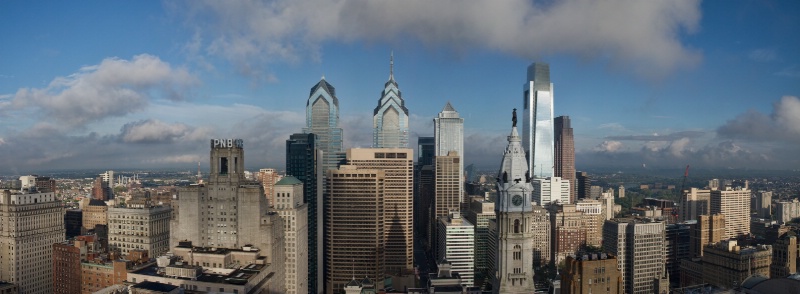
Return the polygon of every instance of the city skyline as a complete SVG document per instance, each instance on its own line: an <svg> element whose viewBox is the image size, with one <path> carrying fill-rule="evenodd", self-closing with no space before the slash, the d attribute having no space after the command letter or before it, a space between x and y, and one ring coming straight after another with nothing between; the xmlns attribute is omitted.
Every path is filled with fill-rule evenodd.
<svg viewBox="0 0 800 294"><path fill-rule="evenodd" d="M533 61L549 63L558 94L554 96L554 116L570 115L575 133L576 167L580 170L589 167L667 167L791 169L799 166L800 110L800 41L790 37L800 26L800 4L792 2L724 3L717 2L639 3L612 2L601 5L577 1L544 5L535 2L481 3L463 7L447 1L426 5L411 1L407 3L278 3L245 2L227 5L201 2L175 3L0 3L0 17L16 25L0 28L6 45L0 51L0 122L0 173L23 173L54 169L167 167L193 169L199 161L208 164L202 142L219 137L245 138L249 145L248 169L283 166L285 138L304 127L306 91L324 76L338 91L345 148L371 146L373 101L386 79L390 52L394 51L394 74L399 77L409 113L409 146L414 146L417 137L433 135L432 119L448 100L457 106L464 120L465 162L491 170L498 162L492 155L502 151L508 110L521 107L518 84L525 81L524 69ZM385 11L403 12L414 17L399 18ZM442 9L452 12L444 17L433 12ZM485 21L487 15L504 21ZM231 23L233 16L246 21Z"/></svg>

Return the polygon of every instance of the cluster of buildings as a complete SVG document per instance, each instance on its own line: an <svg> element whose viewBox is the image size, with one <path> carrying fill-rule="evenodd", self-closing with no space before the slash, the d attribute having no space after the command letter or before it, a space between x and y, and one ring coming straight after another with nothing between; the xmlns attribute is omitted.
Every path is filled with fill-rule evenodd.
<svg viewBox="0 0 800 294"><path fill-rule="evenodd" d="M699 289L732 289L754 294L776 283L794 285L799 252L793 220L800 217L800 204L795 200L772 201L770 192L751 192L747 186L710 184L706 189L686 189L679 204L660 199L646 199L641 207L631 209L634 215L621 216L615 200L626 196L622 185L616 193L591 185L588 173L576 171L573 130L568 116L553 116L553 88L547 63L529 65L522 106L512 111L510 130L497 175L478 184L465 183L463 119L449 101L433 120L433 137L419 137L416 148L409 148L408 112L395 78L392 59L389 76L373 114L373 147L343 149L343 131L339 126L339 103L334 87L323 78L311 88L306 107L306 127L286 139L286 173L270 168L260 169L252 179L246 173L243 139L211 139L209 148L210 172L193 184L179 188L172 194L135 193L125 201L114 196L114 172L102 173L78 209L66 209L55 193L55 181L46 177L24 176L10 189L0 191L0 293L368 293L669 293L686 293ZM135 184L137 180L119 177L117 181Z"/></svg>

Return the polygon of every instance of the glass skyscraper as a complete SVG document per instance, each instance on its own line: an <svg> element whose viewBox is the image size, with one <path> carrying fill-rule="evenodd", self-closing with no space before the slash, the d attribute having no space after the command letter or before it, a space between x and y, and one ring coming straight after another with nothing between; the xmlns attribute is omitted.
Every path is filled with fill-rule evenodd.
<svg viewBox="0 0 800 294"><path fill-rule="evenodd" d="M394 79L393 74L393 55L390 61L390 75L389 79L386 83L377 107L374 109L373 124L374 129L373 136L373 148L408 148L408 110L405 106L398 85Z"/></svg>
<svg viewBox="0 0 800 294"><path fill-rule="evenodd" d="M464 151L463 118L459 118L459 114L448 101L445 106L434 120L435 156L449 156L451 151L455 151L460 158L458 166L458 183L457 188L458 202L463 204L463 173L464 169L463 165ZM447 216L446 212L441 216Z"/></svg>
<svg viewBox="0 0 800 294"><path fill-rule="evenodd" d="M554 176L554 138L553 105L553 85L550 81L550 74L549 65L545 63L532 63L527 70L527 81L524 85L524 110L522 115L523 131L523 146L525 150L529 168L532 177L545 178Z"/></svg>

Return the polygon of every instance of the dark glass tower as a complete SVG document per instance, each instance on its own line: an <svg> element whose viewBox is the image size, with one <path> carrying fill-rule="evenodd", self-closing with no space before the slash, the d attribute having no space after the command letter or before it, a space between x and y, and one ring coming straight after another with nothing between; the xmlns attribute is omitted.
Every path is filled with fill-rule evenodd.
<svg viewBox="0 0 800 294"><path fill-rule="evenodd" d="M294 133L286 142L286 174L295 177L304 183L303 199L308 205L308 283L309 293L320 293L323 288L321 284L322 266L322 213L323 201L319 183L322 179L322 160L317 160L322 157L322 151L317 148L318 136L313 134Z"/></svg>

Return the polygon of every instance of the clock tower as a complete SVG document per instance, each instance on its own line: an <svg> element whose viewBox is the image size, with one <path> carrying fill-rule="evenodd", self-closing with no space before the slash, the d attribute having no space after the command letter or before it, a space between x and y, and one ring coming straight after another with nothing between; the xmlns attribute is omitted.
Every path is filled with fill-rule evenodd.
<svg viewBox="0 0 800 294"><path fill-rule="evenodd" d="M508 145L504 153L497 179L497 189L498 193L495 208L497 226L496 265L493 281L493 293L534 293L533 272L532 241L533 237L532 228L532 193L533 189L524 150L516 126L516 108L513 112L511 133L508 137Z"/></svg>

